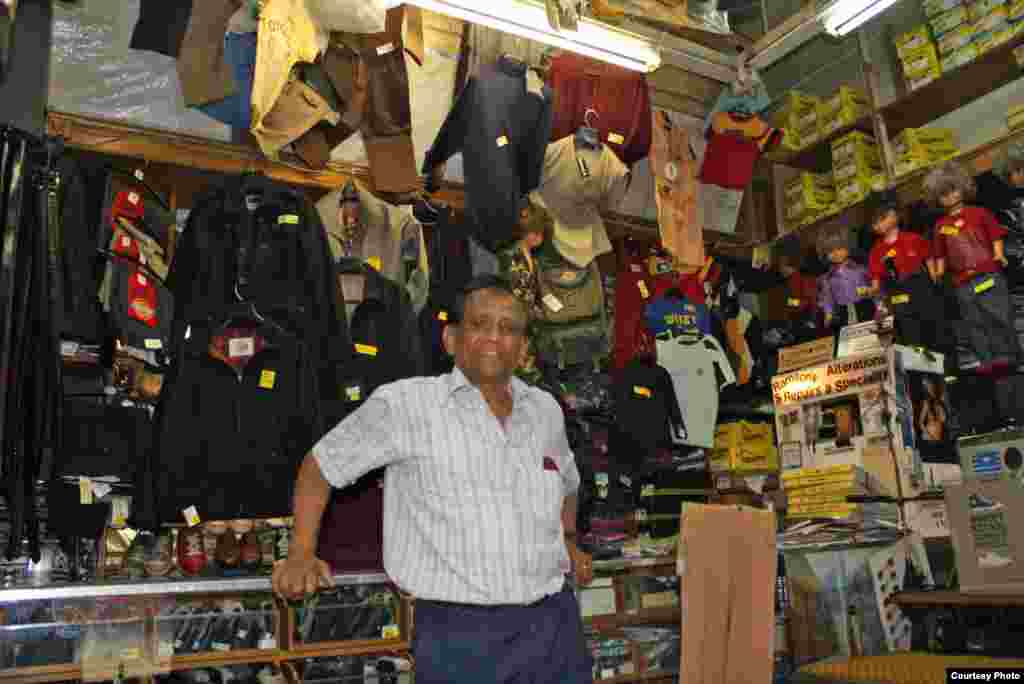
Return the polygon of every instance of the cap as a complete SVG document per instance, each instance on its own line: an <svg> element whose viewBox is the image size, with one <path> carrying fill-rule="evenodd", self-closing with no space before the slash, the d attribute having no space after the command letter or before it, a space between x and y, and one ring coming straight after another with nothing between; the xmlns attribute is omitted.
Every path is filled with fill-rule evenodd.
<svg viewBox="0 0 1024 684"><path fill-rule="evenodd" d="M140 220L145 216L144 204L141 195L137 192L124 190L118 192L115 197L112 205L111 214L111 219L114 220L121 217L132 220Z"/></svg>

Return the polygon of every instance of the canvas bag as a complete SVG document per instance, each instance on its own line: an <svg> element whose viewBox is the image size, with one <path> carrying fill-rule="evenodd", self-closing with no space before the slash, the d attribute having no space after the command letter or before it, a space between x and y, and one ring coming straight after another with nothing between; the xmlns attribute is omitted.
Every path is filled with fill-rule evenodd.
<svg viewBox="0 0 1024 684"><path fill-rule="evenodd" d="M596 262L582 269L562 259L550 259L538 260L540 293L543 304L544 318L536 322L536 344L539 359L546 364L564 368L584 363L596 363L609 352L608 326L601 275Z"/></svg>

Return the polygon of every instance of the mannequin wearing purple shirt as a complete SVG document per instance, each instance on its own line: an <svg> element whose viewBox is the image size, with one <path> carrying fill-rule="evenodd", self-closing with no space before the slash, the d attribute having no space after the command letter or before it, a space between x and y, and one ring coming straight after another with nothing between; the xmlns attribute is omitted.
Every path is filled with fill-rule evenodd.
<svg viewBox="0 0 1024 684"><path fill-rule="evenodd" d="M863 322L874 317L875 311L870 276L866 268L850 258L849 249L842 236L826 236L819 245L819 250L828 255L832 265L828 272L819 279L819 305L825 315L826 325L837 329L854 322ZM855 311L856 321L850 319L851 308Z"/></svg>

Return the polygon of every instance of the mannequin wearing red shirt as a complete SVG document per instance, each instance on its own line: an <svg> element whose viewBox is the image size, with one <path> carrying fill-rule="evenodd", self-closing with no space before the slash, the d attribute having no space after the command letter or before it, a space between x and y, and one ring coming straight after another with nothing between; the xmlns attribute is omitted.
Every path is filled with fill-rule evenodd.
<svg viewBox="0 0 1024 684"><path fill-rule="evenodd" d="M869 255L869 268L873 289L878 293L884 293L889 309L894 314L897 342L909 346L922 347L935 351L949 352L947 341L949 337L945 330L943 303L934 286L935 273L931 245L927 239L913 232L901 230L899 199L893 191L874 194L871 213L873 230L878 237Z"/></svg>
<svg viewBox="0 0 1024 684"><path fill-rule="evenodd" d="M799 270L800 256L780 255L778 259L778 269L780 274L786 278L786 318L789 322L796 344L815 339L820 336L820 324L817 305L818 299L818 289L817 278L813 275L804 273Z"/></svg>

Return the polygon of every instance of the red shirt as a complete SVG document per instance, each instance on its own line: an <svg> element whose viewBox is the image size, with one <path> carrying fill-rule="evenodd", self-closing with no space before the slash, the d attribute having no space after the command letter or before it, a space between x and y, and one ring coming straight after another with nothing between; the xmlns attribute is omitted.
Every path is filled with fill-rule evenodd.
<svg viewBox="0 0 1024 684"><path fill-rule="evenodd" d="M798 271L787 277L787 287L786 310L790 317L801 319L814 315L817 305L817 280L814 276L805 274Z"/></svg>
<svg viewBox="0 0 1024 684"><path fill-rule="evenodd" d="M904 279L920 271L926 260L932 256L932 247L928 240L916 233L905 231L899 231L894 243L887 243L884 237L876 240L869 257L869 270L872 280L884 282L887 277L885 260L891 257L894 262L899 279Z"/></svg>
<svg viewBox="0 0 1024 684"><path fill-rule="evenodd" d="M1003 239L1007 233L1006 229L999 225L994 215L985 208L966 206L955 215L946 215L936 223L933 245L933 255L937 258L943 258L957 285L961 285L976 275L999 272L1000 266L994 259L993 242Z"/></svg>

